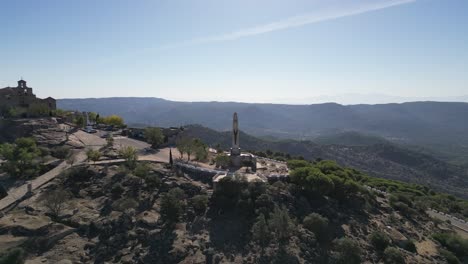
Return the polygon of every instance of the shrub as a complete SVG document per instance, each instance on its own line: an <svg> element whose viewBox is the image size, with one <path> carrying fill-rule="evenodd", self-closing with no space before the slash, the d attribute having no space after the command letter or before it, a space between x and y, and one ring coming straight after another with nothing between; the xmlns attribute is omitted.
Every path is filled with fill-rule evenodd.
<svg viewBox="0 0 468 264"><path fill-rule="evenodd" d="M336 254L334 256L335 262L338 264L360 264L361 262L361 250L357 243L351 239L347 238L342 238L334 241Z"/></svg>
<svg viewBox="0 0 468 264"><path fill-rule="evenodd" d="M174 223L178 221L180 216L183 212L184 204L184 200L185 194L183 190L179 188L174 188L162 196L161 202L161 206L160 213L161 211L161 216L166 222L170 223Z"/></svg>
<svg viewBox="0 0 468 264"><path fill-rule="evenodd" d="M467 257L468 255L468 239L464 239L458 235L457 234L447 233L437 233L433 235L433 238L439 242L445 247L452 252L458 257L462 259Z"/></svg>
<svg viewBox="0 0 468 264"><path fill-rule="evenodd" d="M138 202L135 199L131 198L122 198L116 201L112 204L112 208L117 211L124 212L131 209L135 208L138 206Z"/></svg>
<svg viewBox="0 0 468 264"><path fill-rule="evenodd" d="M38 148L34 139L32 138L19 138L15 140L15 144L0 144L0 156L7 161L1 164L1 169L12 176L19 177L31 177L37 175L39 169L39 165L38 158L40 157L41 153L40 149Z"/></svg>
<svg viewBox="0 0 468 264"><path fill-rule="evenodd" d="M303 188L307 191L311 192L318 195L326 195L334 189L334 185L332 180L324 174L318 169L313 167L303 167L292 171L291 176L291 182L295 183Z"/></svg>
<svg viewBox="0 0 468 264"><path fill-rule="evenodd" d="M162 181L159 176L152 174L151 174L144 178L145 180L145 182L149 188L157 188L161 186L162 182Z"/></svg>
<svg viewBox="0 0 468 264"><path fill-rule="evenodd" d="M216 165L218 167L223 168L223 169L228 167L230 163L230 158L226 155L222 153L220 154L218 154L215 159Z"/></svg>
<svg viewBox="0 0 468 264"><path fill-rule="evenodd" d="M97 150L89 149L89 151L88 149L86 153L88 160L90 160L94 162L94 163L100 159L101 157L101 153Z"/></svg>
<svg viewBox="0 0 468 264"><path fill-rule="evenodd" d="M52 152L52 156L57 158L60 159L65 159L69 156L71 151L70 147L66 146L60 146L55 148L54 148Z"/></svg>
<svg viewBox="0 0 468 264"><path fill-rule="evenodd" d="M459 259L451 252L447 250L443 249L442 248L439 252L441 256L443 256L446 260L448 264L459 264L461 263Z"/></svg>
<svg viewBox="0 0 468 264"><path fill-rule="evenodd" d="M204 195L196 195L191 199L192 205L196 213L202 215L200 214L204 214L207 208L208 202L208 196Z"/></svg>
<svg viewBox="0 0 468 264"><path fill-rule="evenodd" d="M112 186L111 192L113 199L117 199L120 198L124 191L124 189L121 184L117 183Z"/></svg>
<svg viewBox="0 0 468 264"><path fill-rule="evenodd" d="M304 218L303 222L303 226L307 229L313 232L319 241L324 241L327 239L328 235L328 219L316 213L312 213L310 214Z"/></svg>
<svg viewBox="0 0 468 264"><path fill-rule="evenodd" d="M378 251L382 252L387 248L390 243L390 240L386 234L380 231L376 231L371 234L369 238L371 243Z"/></svg>
<svg viewBox="0 0 468 264"><path fill-rule="evenodd" d="M146 128L144 132L144 136L148 143L154 148L156 148L163 143L164 143L164 136L162 130L159 128Z"/></svg>
<svg viewBox="0 0 468 264"><path fill-rule="evenodd" d="M39 199L43 205L44 206L46 207L53 216L58 217L67 206L67 203L70 197L70 195L67 191L60 189L56 189L58 190L47 191L41 194L40 198Z"/></svg>
<svg viewBox="0 0 468 264"><path fill-rule="evenodd" d="M290 170L294 170L298 168L306 167L310 167L311 165L311 163L307 161L303 160L289 160L287 163L287 165Z"/></svg>
<svg viewBox="0 0 468 264"><path fill-rule="evenodd" d="M138 157L136 149L130 146L126 146L128 147L124 147L119 150L119 155L124 159L125 159L127 167L130 168L135 168Z"/></svg>
<svg viewBox="0 0 468 264"><path fill-rule="evenodd" d="M387 264L402 264L406 263L403 254L396 248L392 247L388 247L384 252L384 263Z"/></svg>
<svg viewBox="0 0 468 264"><path fill-rule="evenodd" d="M416 245L415 245L414 241L410 239L410 240L405 241L402 246L402 248L410 252L416 253L417 251Z"/></svg>
<svg viewBox="0 0 468 264"><path fill-rule="evenodd" d="M274 203L272 199L268 194L264 193L257 197L255 201L255 205L256 213L260 215L261 214L265 214L263 215L268 216L270 212L272 212L274 208Z"/></svg>
<svg viewBox="0 0 468 264"><path fill-rule="evenodd" d="M145 163L141 163L137 164L133 172L134 172L135 176L142 178L144 178L149 175L150 167Z"/></svg>
<svg viewBox="0 0 468 264"><path fill-rule="evenodd" d="M20 264L24 263L25 259L25 255L26 255L23 249L19 248L15 248L3 253L0 257L0 264Z"/></svg>

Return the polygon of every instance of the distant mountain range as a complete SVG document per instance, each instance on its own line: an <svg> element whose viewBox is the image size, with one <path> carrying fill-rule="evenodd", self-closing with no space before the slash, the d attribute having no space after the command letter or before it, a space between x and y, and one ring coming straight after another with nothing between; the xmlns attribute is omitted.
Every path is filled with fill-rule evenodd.
<svg viewBox="0 0 468 264"><path fill-rule="evenodd" d="M105 115L116 114L121 115L130 126L178 126L192 124L199 124L220 131L230 130L233 112L238 112L241 130L253 135L261 137L272 137L282 139L316 139L347 132L352 132L381 138L395 143L409 145L434 155L439 158L459 164L468 164L468 103L446 102L414 102L398 104L360 105L342 105L334 103L304 105L262 104L227 102L182 102L170 101L158 98L101 98L97 99L60 99L57 103L59 108L71 110L92 111Z"/></svg>

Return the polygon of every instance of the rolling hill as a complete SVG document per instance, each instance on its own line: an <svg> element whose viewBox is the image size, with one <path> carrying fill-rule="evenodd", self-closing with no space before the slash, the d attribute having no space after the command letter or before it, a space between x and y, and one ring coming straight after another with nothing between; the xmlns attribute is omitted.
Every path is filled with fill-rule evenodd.
<svg viewBox="0 0 468 264"><path fill-rule="evenodd" d="M344 166L352 167L367 173L372 176L426 185L440 191L451 193L464 198L468 198L468 173L464 168L450 164L423 153L418 152L390 143L371 144L359 146L329 145L318 144L311 141L283 140L272 141L256 138L241 131L240 142L242 149L253 151L264 151L268 150L287 153L296 156L302 156L309 160L322 159L334 160ZM231 143L231 134L227 132L220 132L197 125L186 126L185 132L186 136L198 138L213 146L219 145L224 148L228 148Z"/></svg>
<svg viewBox="0 0 468 264"><path fill-rule="evenodd" d="M468 114L468 103L442 102L414 102L398 104L363 105L342 105L333 103L306 105L258 104L227 102L182 102L170 101L158 98L92 98L90 99L62 99L57 102L59 108L70 110L93 111L104 115L117 114L122 116L128 124L153 125L166 127L193 124L200 124L206 127L220 131L230 130L232 113L238 111L241 129L250 134L261 137L269 136L284 139L298 139L296 140L322 138L341 133L354 132L368 136L380 137L391 142L413 146L440 159L459 165L468 165L468 123L466 118Z"/></svg>

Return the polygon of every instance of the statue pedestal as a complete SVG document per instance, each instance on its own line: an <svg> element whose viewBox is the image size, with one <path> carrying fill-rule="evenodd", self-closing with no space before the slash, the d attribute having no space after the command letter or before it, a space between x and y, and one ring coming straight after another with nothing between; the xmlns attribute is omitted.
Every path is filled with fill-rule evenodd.
<svg viewBox="0 0 468 264"><path fill-rule="evenodd" d="M234 147L236 148L231 148L230 151L231 156L240 156L241 153L241 149L238 147Z"/></svg>

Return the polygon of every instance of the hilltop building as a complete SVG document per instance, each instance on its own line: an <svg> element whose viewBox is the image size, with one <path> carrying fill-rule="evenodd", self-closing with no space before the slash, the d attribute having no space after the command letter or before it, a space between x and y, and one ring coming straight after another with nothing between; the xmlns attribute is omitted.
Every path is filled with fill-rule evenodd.
<svg viewBox="0 0 468 264"><path fill-rule="evenodd" d="M56 101L54 98L50 97L43 99L37 98L33 92L32 88L27 86L27 82L23 80L18 80L18 87L6 87L0 90L0 111L7 111L12 108L18 109L22 109L26 112L29 112L36 107L48 112L56 109Z"/></svg>

